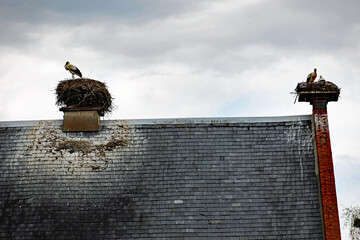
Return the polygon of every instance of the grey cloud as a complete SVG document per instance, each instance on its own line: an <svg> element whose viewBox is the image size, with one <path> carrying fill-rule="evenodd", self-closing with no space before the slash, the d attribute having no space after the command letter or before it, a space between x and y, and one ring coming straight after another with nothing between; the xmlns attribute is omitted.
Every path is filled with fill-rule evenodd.
<svg viewBox="0 0 360 240"><path fill-rule="evenodd" d="M32 26L26 23L22 22L0 22L1 33L0 36L0 41L1 47L6 47L4 46L13 47L18 46L23 48L28 45L32 43L31 39L29 35L29 30Z"/></svg>
<svg viewBox="0 0 360 240"><path fill-rule="evenodd" d="M193 1L189 0L175 1L151 0L153 1L141 0L108 0L104 1L92 0L80 0L68 2L60 1L32 0L14 0L10 1L4 0L0 0L0 18L3 20L33 22L31 23L41 24L45 18L48 23L61 21L65 23L71 21L77 23L90 21L94 18L115 18L127 21L131 19L139 21L145 21L149 19L160 18L175 14L179 12L198 8L202 1Z"/></svg>
<svg viewBox="0 0 360 240"><path fill-rule="evenodd" d="M222 3L208 1L192 3L193 1L118 1L105 1L101 5L96 0L90 1L73 1L71 5L59 2L37 1L32 4L28 3L20 9L26 8L24 17L19 16L20 23L5 25L3 29L12 29L2 36L2 41L9 44L24 43L32 40L27 37L30 31L52 31L51 26L64 28L75 34L66 42L86 48L90 51L125 57L127 61L139 61L152 59L156 61L175 61L190 57L194 62L203 63L209 62L224 67L216 60L225 55L240 55L236 51L247 45L267 45L279 48L294 48L321 51L357 44L357 41L348 35L360 34L355 25L359 23L359 17L354 15L354 9L358 4L352 1L331 4L325 1L308 2L300 1L265 1L243 7L238 7L236 1L228 3L234 5L234 9L218 9L216 4ZM21 24L21 20L30 20L31 16L41 19L32 25ZM340 13L333 11L336 15L332 17L328 10L335 4ZM9 14L13 15L16 4L4 6L10 8ZM35 27L47 24L47 28ZM56 24L52 23L52 17L57 20Z"/></svg>
<svg viewBox="0 0 360 240"><path fill-rule="evenodd" d="M93 26L79 33L74 40L94 51L101 51L111 55L118 55L141 64L142 61L177 61L182 59L203 65L208 63L225 67L219 61L226 55L233 56L242 54L237 51L248 45L266 45L275 47L279 49L288 49L295 48L306 51L325 51L356 44L356 40L348 37L348 41L345 46L343 41L349 34L353 34L353 23L339 22L335 30L333 23L329 21L325 14L309 11L298 6L276 1L267 1L241 8L237 11L229 12L213 9L213 16L209 16L209 9L204 8L189 12L186 11L165 17L160 20L154 19L134 25L114 19L108 20L99 23L95 21L89 22ZM242 61L240 56L236 61Z"/></svg>

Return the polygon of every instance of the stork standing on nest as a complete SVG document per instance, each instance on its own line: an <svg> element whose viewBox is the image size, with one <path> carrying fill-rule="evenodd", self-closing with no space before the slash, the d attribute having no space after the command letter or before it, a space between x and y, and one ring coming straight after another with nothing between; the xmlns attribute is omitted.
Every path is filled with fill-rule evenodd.
<svg viewBox="0 0 360 240"><path fill-rule="evenodd" d="M314 82L317 76L317 70L315 67L314 72L310 73L307 77L307 81L305 82L310 83Z"/></svg>
<svg viewBox="0 0 360 240"><path fill-rule="evenodd" d="M81 79L82 75L82 74L79 69L75 66L69 63L71 62L67 61L65 65L65 69L69 71L72 75L73 80L74 78L74 74L80 77Z"/></svg>

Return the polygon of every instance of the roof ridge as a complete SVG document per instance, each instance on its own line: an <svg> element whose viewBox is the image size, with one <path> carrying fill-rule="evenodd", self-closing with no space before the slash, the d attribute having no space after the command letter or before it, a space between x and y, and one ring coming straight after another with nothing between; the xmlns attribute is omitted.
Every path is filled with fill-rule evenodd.
<svg viewBox="0 0 360 240"><path fill-rule="evenodd" d="M222 117L186 118L174 118L140 119L121 119L101 120L99 125L107 125L117 121L125 121L128 125L147 124L185 124L189 123L193 124L210 123L214 124L217 123L237 123L276 122L299 121L311 119L311 115L292 115L288 116L277 116L255 117ZM33 126L38 125L42 121L50 121L57 125L62 125L64 120L25 120L23 121L0 121L0 127L18 127Z"/></svg>

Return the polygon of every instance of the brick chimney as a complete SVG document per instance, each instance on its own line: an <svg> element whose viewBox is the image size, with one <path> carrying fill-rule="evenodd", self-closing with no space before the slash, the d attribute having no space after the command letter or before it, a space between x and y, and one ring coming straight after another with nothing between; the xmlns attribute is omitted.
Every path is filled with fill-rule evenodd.
<svg viewBox="0 0 360 240"><path fill-rule="evenodd" d="M337 202L332 155L331 148L329 129L327 113L327 103L330 101L337 101L341 90L334 84L328 81L317 81L319 82L307 83L299 83L296 89L299 102L309 102L313 107L313 127L315 135L314 137L316 162L319 185L319 190L321 198L320 201L323 224L324 239L329 240L336 240L341 239L338 209Z"/></svg>

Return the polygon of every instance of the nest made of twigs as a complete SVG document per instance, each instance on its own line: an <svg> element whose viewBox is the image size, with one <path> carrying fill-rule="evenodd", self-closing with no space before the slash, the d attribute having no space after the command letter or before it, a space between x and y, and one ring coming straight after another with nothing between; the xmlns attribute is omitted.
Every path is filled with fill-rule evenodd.
<svg viewBox="0 0 360 240"><path fill-rule="evenodd" d="M302 82L298 83L297 88L296 86L295 92L298 94L305 91L325 92L335 92L340 93L340 88L336 85L333 83L329 81L317 81L312 83Z"/></svg>
<svg viewBox="0 0 360 240"><path fill-rule="evenodd" d="M99 81L85 78L77 78L79 79L64 80L60 81L57 86L55 90L56 98L56 104L61 107L70 107L74 106L79 107L100 107L104 113L108 113L112 111L113 108L112 103L112 98L105 84Z"/></svg>

